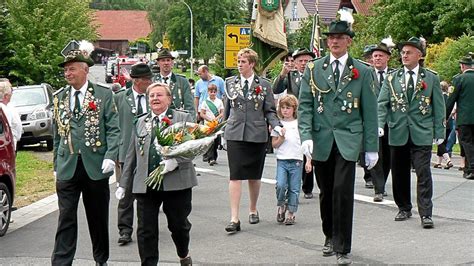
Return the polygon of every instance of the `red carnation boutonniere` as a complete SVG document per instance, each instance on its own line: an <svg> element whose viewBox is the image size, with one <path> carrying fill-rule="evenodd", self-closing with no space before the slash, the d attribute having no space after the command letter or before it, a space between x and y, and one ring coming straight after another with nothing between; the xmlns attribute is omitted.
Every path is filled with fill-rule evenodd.
<svg viewBox="0 0 474 266"><path fill-rule="evenodd" d="M351 78L354 79L358 79L359 75L360 75L358 69L356 68L352 68L351 73Z"/></svg>
<svg viewBox="0 0 474 266"><path fill-rule="evenodd" d="M172 124L171 120L167 117L166 116L162 118L161 121L161 122L164 124L162 125L167 127L171 125Z"/></svg>
<svg viewBox="0 0 474 266"><path fill-rule="evenodd" d="M89 105L89 109L93 111L96 111L97 110L97 106L95 102L94 101L90 101L88 105Z"/></svg>
<svg viewBox="0 0 474 266"><path fill-rule="evenodd" d="M255 89L255 94L258 95L262 92L262 87L261 86L257 86Z"/></svg>
<svg viewBox="0 0 474 266"><path fill-rule="evenodd" d="M428 86L426 82L423 80L421 82L421 89L426 90Z"/></svg>

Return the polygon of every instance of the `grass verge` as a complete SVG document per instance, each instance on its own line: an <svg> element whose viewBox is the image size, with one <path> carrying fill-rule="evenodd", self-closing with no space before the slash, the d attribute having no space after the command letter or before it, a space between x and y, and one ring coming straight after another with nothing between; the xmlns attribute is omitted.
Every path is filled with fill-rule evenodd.
<svg viewBox="0 0 474 266"><path fill-rule="evenodd" d="M33 151L18 151L16 159L16 194L14 204L18 208L23 207L48 196L55 193L55 182L53 174L53 162L41 160L35 156Z"/></svg>

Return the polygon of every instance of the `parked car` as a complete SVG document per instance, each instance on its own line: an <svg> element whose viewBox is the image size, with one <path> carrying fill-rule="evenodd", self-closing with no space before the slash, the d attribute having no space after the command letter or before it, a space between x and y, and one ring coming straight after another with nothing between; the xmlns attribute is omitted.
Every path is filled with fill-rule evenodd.
<svg viewBox="0 0 474 266"><path fill-rule="evenodd" d="M53 98L52 87L48 84L43 83L39 85L21 86L14 88L11 100L11 103L20 115L24 132L19 142L19 146L30 144L38 143L45 140L49 151L53 149L53 135L52 126L53 120L52 116L53 106Z"/></svg>
<svg viewBox="0 0 474 266"><path fill-rule="evenodd" d="M16 180L15 169L15 154L13 142L13 136L5 114L0 106L0 237L6 234L9 226L15 191Z"/></svg>

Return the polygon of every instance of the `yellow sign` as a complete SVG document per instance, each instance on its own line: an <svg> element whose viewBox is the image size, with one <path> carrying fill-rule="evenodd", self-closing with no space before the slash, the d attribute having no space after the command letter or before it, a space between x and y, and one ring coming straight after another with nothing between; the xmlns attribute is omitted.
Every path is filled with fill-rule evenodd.
<svg viewBox="0 0 474 266"><path fill-rule="evenodd" d="M242 49L250 46L250 40L251 34L250 25L225 25L224 48L224 54L225 62L224 67L229 69L230 68L237 68L237 53Z"/></svg>
<svg viewBox="0 0 474 266"><path fill-rule="evenodd" d="M171 49L171 45L169 40L167 36L167 35L166 33L163 37L163 48L171 50L169 49Z"/></svg>

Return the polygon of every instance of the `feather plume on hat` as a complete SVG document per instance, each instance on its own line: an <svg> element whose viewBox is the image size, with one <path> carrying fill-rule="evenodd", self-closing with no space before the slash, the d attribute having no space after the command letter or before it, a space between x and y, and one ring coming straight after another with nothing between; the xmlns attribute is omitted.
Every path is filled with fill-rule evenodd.
<svg viewBox="0 0 474 266"><path fill-rule="evenodd" d="M421 36L419 39L421 44L421 46L424 52L425 50L426 52L426 45L427 43L425 38Z"/></svg>
<svg viewBox="0 0 474 266"><path fill-rule="evenodd" d="M340 9L338 12L338 13L340 16L340 21L346 21L349 25L352 30L352 24L354 23L354 19L351 12L345 9Z"/></svg>
<svg viewBox="0 0 474 266"><path fill-rule="evenodd" d="M93 44L91 42L84 40L83 40L79 42L79 49L83 55L83 56L87 57L91 57L90 56L92 52L95 48Z"/></svg>
<svg viewBox="0 0 474 266"><path fill-rule="evenodd" d="M392 48L395 47L395 44L394 44L391 36L388 36L388 37L381 40L381 43L385 44L390 50Z"/></svg>

